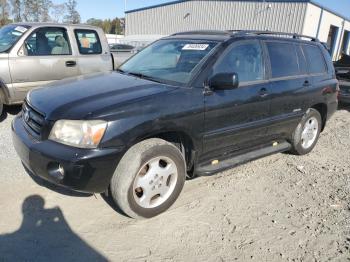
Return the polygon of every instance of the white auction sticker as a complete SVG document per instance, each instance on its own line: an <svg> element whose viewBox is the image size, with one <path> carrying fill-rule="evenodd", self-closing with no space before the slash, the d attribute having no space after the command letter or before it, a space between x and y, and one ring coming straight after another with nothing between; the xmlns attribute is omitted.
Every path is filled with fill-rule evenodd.
<svg viewBox="0 0 350 262"><path fill-rule="evenodd" d="M184 50L196 50L201 51L205 50L210 46L207 44L187 44L181 49Z"/></svg>
<svg viewBox="0 0 350 262"><path fill-rule="evenodd" d="M27 30L28 29L22 26L17 26L15 29L15 31L22 32L20 33L25 33Z"/></svg>

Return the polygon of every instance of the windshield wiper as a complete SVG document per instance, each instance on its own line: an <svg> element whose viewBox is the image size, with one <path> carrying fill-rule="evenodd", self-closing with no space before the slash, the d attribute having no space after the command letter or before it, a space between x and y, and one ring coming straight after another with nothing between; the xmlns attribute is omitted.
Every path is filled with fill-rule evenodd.
<svg viewBox="0 0 350 262"><path fill-rule="evenodd" d="M127 74L140 78L152 81L159 83L165 83L160 80L151 76L145 75L141 73L133 72L127 72Z"/></svg>
<svg viewBox="0 0 350 262"><path fill-rule="evenodd" d="M115 70L118 72L123 74L127 73L123 70L118 68L118 69Z"/></svg>

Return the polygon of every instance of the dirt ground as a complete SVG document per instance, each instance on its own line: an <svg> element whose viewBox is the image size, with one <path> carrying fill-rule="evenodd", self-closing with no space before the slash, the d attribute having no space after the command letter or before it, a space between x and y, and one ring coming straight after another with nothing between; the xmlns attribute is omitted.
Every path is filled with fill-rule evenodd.
<svg viewBox="0 0 350 262"><path fill-rule="evenodd" d="M37 185L26 174L12 147L10 132L11 121L18 109L10 108L0 124L0 261L203 261L350 261L350 108L343 107L334 116L321 136L319 143L311 154L302 157L280 154L258 160L214 176L198 178L187 182L179 199L169 211L153 219L137 221L124 217L113 210L99 195L79 197L59 194Z"/></svg>

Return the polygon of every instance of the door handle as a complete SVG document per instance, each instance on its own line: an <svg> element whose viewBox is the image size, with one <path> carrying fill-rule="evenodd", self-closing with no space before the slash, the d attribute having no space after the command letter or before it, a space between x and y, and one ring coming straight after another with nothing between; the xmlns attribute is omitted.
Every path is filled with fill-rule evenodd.
<svg viewBox="0 0 350 262"><path fill-rule="evenodd" d="M259 92L259 96L262 98L263 98L269 95L267 89L265 88L261 88Z"/></svg>
<svg viewBox="0 0 350 262"><path fill-rule="evenodd" d="M65 63L67 67L72 67L76 66L76 61L66 61Z"/></svg>
<svg viewBox="0 0 350 262"><path fill-rule="evenodd" d="M304 87L307 87L311 85L309 80L305 80L303 84Z"/></svg>

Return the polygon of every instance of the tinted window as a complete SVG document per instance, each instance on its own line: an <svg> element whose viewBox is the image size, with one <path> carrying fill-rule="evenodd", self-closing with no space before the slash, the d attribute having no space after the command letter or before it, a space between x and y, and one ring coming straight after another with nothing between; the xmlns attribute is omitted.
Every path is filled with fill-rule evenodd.
<svg viewBox="0 0 350 262"><path fill-rule="evenodd" d="M304 54L302 50L301 46L297 46L296 48L298 56L299 65L299 69L301 74L307 74L307 62Z"/></svg>
<svg viewBox="0 0 350 262"><path fill-rule="evenodd" d="M71 53L68 36L66 30L63 28L53 28L41 28L30 35L26 40L24 46L25 55L32 56L37 56L58 55L70 55Z"/></svg>
<svg viewBox="0 0 350 262"><path fill-rule="evenodd" d="M303 47L304 53L309 63L309 69L311 74L319 73L323 73L327 71L324 58L322 53L319 47L318 46L308 45L304 45Z"/></svg>
<svg viewBox="0 0 350 262"><path fill-rule="evenodd" d="M299 74L299 68L297 55L294 44L274 42L267 42L267 46L270 58L271 64L272 78L294 76Z"/></svg>
<svg viewBox="0 0 350 262"><path fill-rule="evenodd" d="M217 64L214 67L214 73L237 73L239 78L239 82L247 82L260 80L264 80L264 71L262 50L260 44L257 42L251 42L245 43L235 44L228 52L223 54L223 58L219 60Z"/></svg>
<svg viewBox="0 0 350 262"><path fill-rule="evenodd" d="M102 52L102 47L97 32L93 30L89 30L77 29L79 30L75 30L75 33L79 50L80 54L86 54L84 55L95 54L101 54Z"/></svg>

